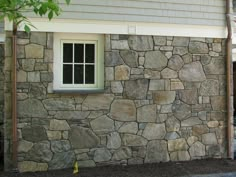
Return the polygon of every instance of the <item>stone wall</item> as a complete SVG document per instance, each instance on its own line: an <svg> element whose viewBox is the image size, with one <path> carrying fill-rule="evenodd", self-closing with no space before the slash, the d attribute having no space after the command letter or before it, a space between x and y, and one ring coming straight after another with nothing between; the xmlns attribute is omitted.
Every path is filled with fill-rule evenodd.
<svg viewBox="0 0 236 177"><path fill-rule="evenodd" d="M178 37L150 36L105 35L105 91L101 94L56 94L52 92L53 70L53 33L34 33L26 35L20 32L18 42L18 81L17 85L18 105L18 130L19 134L18 163L20 171L47 170L71 167L76 159L81 167L115 164L139 164L157 162L180 161L213 157L221 158L225 157L225 126L226 120L225 95L226 91L225 84L226 77L225 72L225 40L219 39Z"/></svg>
<svg viewBox="0 0 236 177"><path fill-rule="evenodd" d="M1 170L3 166L3 162L4 146L3 140L4 132L3 124L4 120L4 71L3 73L4 67L4 45L0 43L0 162L1 160L0 165L0 170Z"/></svg>

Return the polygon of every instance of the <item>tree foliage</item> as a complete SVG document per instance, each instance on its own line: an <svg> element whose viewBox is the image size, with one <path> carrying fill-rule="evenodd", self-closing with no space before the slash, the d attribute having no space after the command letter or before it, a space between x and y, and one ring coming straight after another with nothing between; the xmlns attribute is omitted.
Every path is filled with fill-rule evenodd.
<svg viewBox="0 0 236 177"><path fill-rule="evenodd" d="M0 19L7 18L11 23L12 21L15 28L16 28L22 23L24 23L24 28L26 32L30 32L30 26L32 27L33 26L29 20L26 15L26 12L32 12L37 15L42 17L43 16L47 16L47 17L50 21L54 16L58 16L60 14L61 10L59 6L59 1L57 0L0 0ZM66 4L70 4L70 0L65 0Z"/></svg>

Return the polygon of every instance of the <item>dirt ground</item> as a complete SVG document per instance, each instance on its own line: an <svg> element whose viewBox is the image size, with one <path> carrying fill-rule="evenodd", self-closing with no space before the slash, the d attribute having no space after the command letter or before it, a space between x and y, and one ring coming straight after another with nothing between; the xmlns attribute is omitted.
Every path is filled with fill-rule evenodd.
<svg viewBox="0 0 236 177"><path fill-rule="evenodd" d="M82 168L77 175L73 175L73 169L58 170L46 172L24 173L12 173L0 172L0 177L76 177L74 176L81 177L171 177L190 176L200 174L210 174L223 173L236 172L236 161L223 159L219 160L215 159L210 159L206 160L197 160L185 162L174 162L151 164L140 165L122 166L112 166L89 168Z"/></svg>

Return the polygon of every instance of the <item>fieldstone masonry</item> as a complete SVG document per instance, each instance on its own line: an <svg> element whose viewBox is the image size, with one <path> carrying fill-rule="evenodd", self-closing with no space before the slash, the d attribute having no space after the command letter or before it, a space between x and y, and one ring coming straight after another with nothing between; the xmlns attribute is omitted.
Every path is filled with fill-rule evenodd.
<svg viewBox="0 0 236 177"><path fill-rule="evenodd" d="M225 135L226 115L225 95L226 91L225 54L225 40L221 39L181 37L149 36L105 35L105 88L104 93L94 94L55 94L52 87L53 79L53 33L37 33L27 35L19 32L18 41L18 81L17 85L18 105L18 130L19 134L18 163L20 171L48 170L71 167L77 159L80 167L90 167L103 165L120 164L124 165L174 161L180 161L213 157L219 158L226 157L225 150L226 139ZM5 102L8 106L10 100L6 98ZM10 65L6 58L6 66Z"/></svg>

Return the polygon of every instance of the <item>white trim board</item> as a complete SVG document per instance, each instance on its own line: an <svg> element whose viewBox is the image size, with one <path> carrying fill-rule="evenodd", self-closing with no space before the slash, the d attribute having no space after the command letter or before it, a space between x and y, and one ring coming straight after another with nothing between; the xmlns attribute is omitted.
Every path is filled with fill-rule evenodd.
<svg viewBox="0 0 236 177"><path fill-rule="evenodd" d="M83 33L106 34L123 34L146 35L150 35L171 36L175 36L198 37L221 38L226 38L227 34L226 27L215 26L193 25L174 24L154 23L117 22L107 21L82 20L71 20L55 19L51 21L47 21L46 19L34 18L29 19L32 23L37 29L33 28L32 27L32 31L52 32L75 33ZM11 25L7 21L5 24L5 30L11 30ZM21 27L20 30L24 30Z"/></svg>

